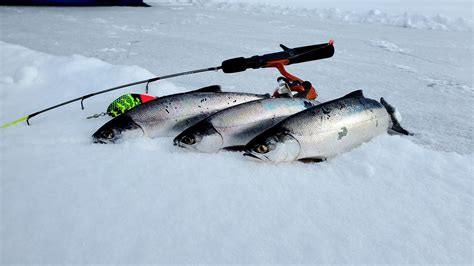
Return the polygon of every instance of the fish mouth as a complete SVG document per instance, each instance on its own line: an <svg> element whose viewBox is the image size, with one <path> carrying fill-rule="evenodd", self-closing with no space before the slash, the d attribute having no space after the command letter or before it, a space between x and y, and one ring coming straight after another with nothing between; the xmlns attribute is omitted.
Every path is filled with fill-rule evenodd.
<svg viewBox="0 0 474 266"><path fill-rule="evenodd" d="M183 148L190 148L197 144L199 142L196 142L196 137L193 135L188 135L186 131L185 131L173 139L173 143L175 147L176 146Z"/></svg>
<svg viewBox="0 0 474 266"><path fill-rule="evenodd" d="M243 153L243 156L245 156L249 157L253 159L257 159L259 161L263 161L263 159L257 156L252 153L247 151L248 152Z"/></svg>
<svg viewBox="0 0 474 266"><path fill-rule="evenodd" d="M100 128L92 135L93 143L104 144L110 144L114 143L121 138L128 132L131 132L138 129L143 135L145 132L142 127L137 124L131 117L127 116L121 115L109 121Z"/></svg>
<svg viewBox="0 0 474 266"><path fill-rule="evenodd" d="M213 153L219 151L223 147L224 141L222 135L216 130L212 124L209 123L204 125L196 125L186 130L174 139L174 145L179 147L184 148L192 149L199 152L209 153Z"/></svg>
<svg viewBox="0 0 474 266"><path fill-rule="evenodd" d="M114 138L116 137L113 130L100 130L100 129L92 135L93 141L93 143L100 144L111 144L115 142L115 140Z"/></svg>
<svg viewBox="0 0 474 266"><path fill-rule="evenodd" d="M174 146L177 146L183 148L187 148L192 147L193 144L186 144L181 141L181 139L175 138L173 142Z"/></svg>
<svg viewBox="0 0 474 266"><path fill-rule="evenodd" d="M289 161L293 161L297 159L301 151L301 146L298 140L286 130L273 133L266 137L264 135L258 136L247 144L245 152L243 155L248 157L252 159L256 159L260 161L279 162Z"/></svg>
<svg viewBox="0 0 474 266"><path fill-rule="evenodd" d="M99 138L93 137L93 143L98 144L105 144L114 143L112 142L108 142Z"/></svg>

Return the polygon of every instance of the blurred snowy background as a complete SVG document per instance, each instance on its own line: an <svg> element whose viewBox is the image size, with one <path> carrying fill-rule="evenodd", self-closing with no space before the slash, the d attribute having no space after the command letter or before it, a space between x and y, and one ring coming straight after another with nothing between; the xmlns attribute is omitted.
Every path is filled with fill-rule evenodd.
<svg viewBox="0 0 474 266"><path fill-rule="evenodd" d="M326 42L333 37L337 53L330 59L290 66L289 71L313 82L323 102L361 88L368 97L377 98L382 96L399 109L405 127L416 134L412 137L382 136L350 152L320 164L287 163L278 165L249 162L237 153L197 154L175 149L170 139L139 139L118 145L96 145L91 143L91 134L109 118L86 120L86 116L103 111L114 98L129 91L144 92L142 86L88 99L82 112L78 103L33 118L31 127L21 124L0 131L1 264L48 263L371 263L473 264L473 258L473 62L473 1L394 1L225 1L189 0L153 1L151 8L119 7L0 7L0 120L2 124L63 101L101 89L154 76L218 65L226 58L276 52L281 42L291 47ZM206 73L151 84L151 94L164 95L219 83L227 90L264 93L274 91L277 72L267 68L234 74Z"/></svg>

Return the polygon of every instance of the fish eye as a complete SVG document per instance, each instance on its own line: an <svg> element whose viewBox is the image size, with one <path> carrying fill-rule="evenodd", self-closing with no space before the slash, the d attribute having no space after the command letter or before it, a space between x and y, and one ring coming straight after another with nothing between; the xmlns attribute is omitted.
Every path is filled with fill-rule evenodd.
<svg viewBox="0 0 474 266"><path fill-rule="evenodd" d="M256 152L261 153L267 153L268 151L269 150L267 145L261 144L259 145L255 148L255 150Z"/></svg>
<svg viewBox="0 0 474 266"><path fill-rule="evenodd" d="M195 143L195 139L191 137L187 136L184 136L181 140L181 142L187 145L191 145Z"/></svg>
<svg viewBox="0 0 474 266"><path fill-rule="evenodd" d="M114 135L113 131L109 130L104 131L101 135L103 135L101 136L107 139L111 139L115 136Z"/></svg>

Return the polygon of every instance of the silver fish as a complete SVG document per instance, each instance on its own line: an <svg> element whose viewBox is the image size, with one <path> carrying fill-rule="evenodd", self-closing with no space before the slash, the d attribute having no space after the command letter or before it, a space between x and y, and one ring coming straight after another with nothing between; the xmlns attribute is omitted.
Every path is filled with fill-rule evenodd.
<svg viewBox="0 0 474 266"><path fill-rule="evenodd" d="M281 161L310 160L318 161L333 157L360 145L376 136L387 132L408 135L412 134L401 127L395 116L395 109L382 98L380 102L364 97L360 89L341 98L321 104L290 116L276 125L265 131L250 141L246 146L244 155L259 160L281 162Z"/></svg>
<svg viewBox="0 0 474 266"><path fill-rule="evenodd" d="M196 91L170 95L158 98L138 106L114 118L105 124L93 134L93 140L97 143L113 143L125 136L134 137L146 135L150 137L171 136L175 136L181 132L186 128L203 119L209 115L215 112L225 108L246 102L270 97L268 94L264 95L246 93L230 92L221 92L218 86L204 88Z"/></svg>
<svg viewBox="0 0 474 266"><path fill-rule="evenodd" d="M245 103L222 110L208 117L194 125L184 131L174 139L174 144L180 147L196 150L202 152L216 152L220 149L241 147L248 143L251 139L266 129L274 125L288 116L319 104L319 102L300 98L270 98Z"/></svg>

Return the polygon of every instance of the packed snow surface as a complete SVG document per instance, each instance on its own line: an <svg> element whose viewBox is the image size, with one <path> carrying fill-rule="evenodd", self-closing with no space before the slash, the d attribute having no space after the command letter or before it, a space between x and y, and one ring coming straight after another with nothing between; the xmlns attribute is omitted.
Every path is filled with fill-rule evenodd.
<svg viewBox="0 0 474 266"><path fill-rule="evenodd" d="M336 8L347 11L363 12L372 9L377 9L387 13L398 14L402 14L406 13L413 14L422 14L428 16L441 15L455 18L459 17L468 18L472 20L473 14L472 10L473 2L469 0L382 0L359 0L355 1L351 0L295 0L291 1L285 0L229 0L225 1L221 0L168 0L171 2L189 2L200 3L212 1L218 2L274 5L289 8L305 8L309 9L324 8Z"/></svg>
<svg viewBox="0 0 474 266"><path fill-rule="evenodd" d="M271 164L248 161L239 153L198 154L173 147L171 138L129 140L119 145L99 145L91 143L91 134L110 118L85 119L91 114L103 112L111 101L125 92L144 92L144 85L87 99L83 111L78 102L31 118L31 128L22 123L0 130L1 263L339 263L454 263L473 264L473 138L472 28L432 27L399 27L385 23L355 23L349 20L328 20L319 16L291 16L271 9L268 5L232 4L233 9L203 1L159 1L151 8L58 8L0 7L0 123L5 123L52 105L98 90L159 75L217 65L226 58L275 52L280 42L290 46L299 46L335 40L336 54L330 59L291 66L287 69L314 83L323 102L361 88L371 98L383 97L403 115L402 125L416 134L412 137L383 136L326 162L315 164L291 163ZM158 96L185 91L212 84L222 84L225 90L265 93L273 90L277 73L273 70L250 70L237 74L209 73L158 82L150 85L150 93ZM250 5L262 7L243 12Z"/></svg>
<svg viewBox="0 0 474 266"><path fill-rule="evenodd" d="M286 1L270 1L238 0L230 1L208 0L189 0L181 1L177 0L178 3L188 3L196 6L216 8L223 10L233 10L248 13L259 14L263 13L284 16L309 17L315 17L320 19L356 23L381 24L400 27L426 29L459 30L472 30L473 25L472 14L472 2L464 1L425 1L421 10L415 9L411 12L397 13L393 14L381 11L377 8L372 8L368 10L364 9L366 5L360 5L360 1L332 1L328 2L322 1L298 1L294 4L290 4ZM437 12L431 15L424 15L417 13L422 10L426 12L427 6L432 7L437 7L442 14L451 8L450 16L442 15ZM397 7L404 6L399 0L395 1L391 0L386 0L377 2L378 8L386 9L391 4ZM343 6L358 7L358 11L337 8L333 6ZM371 0L365 0L375 5L377 1ZM417 6L412 3L405 3L409 6ZM445 7L440 9L438 4L442 4ZM471 10L471 12L466 13L466 9Z"/></svg>

